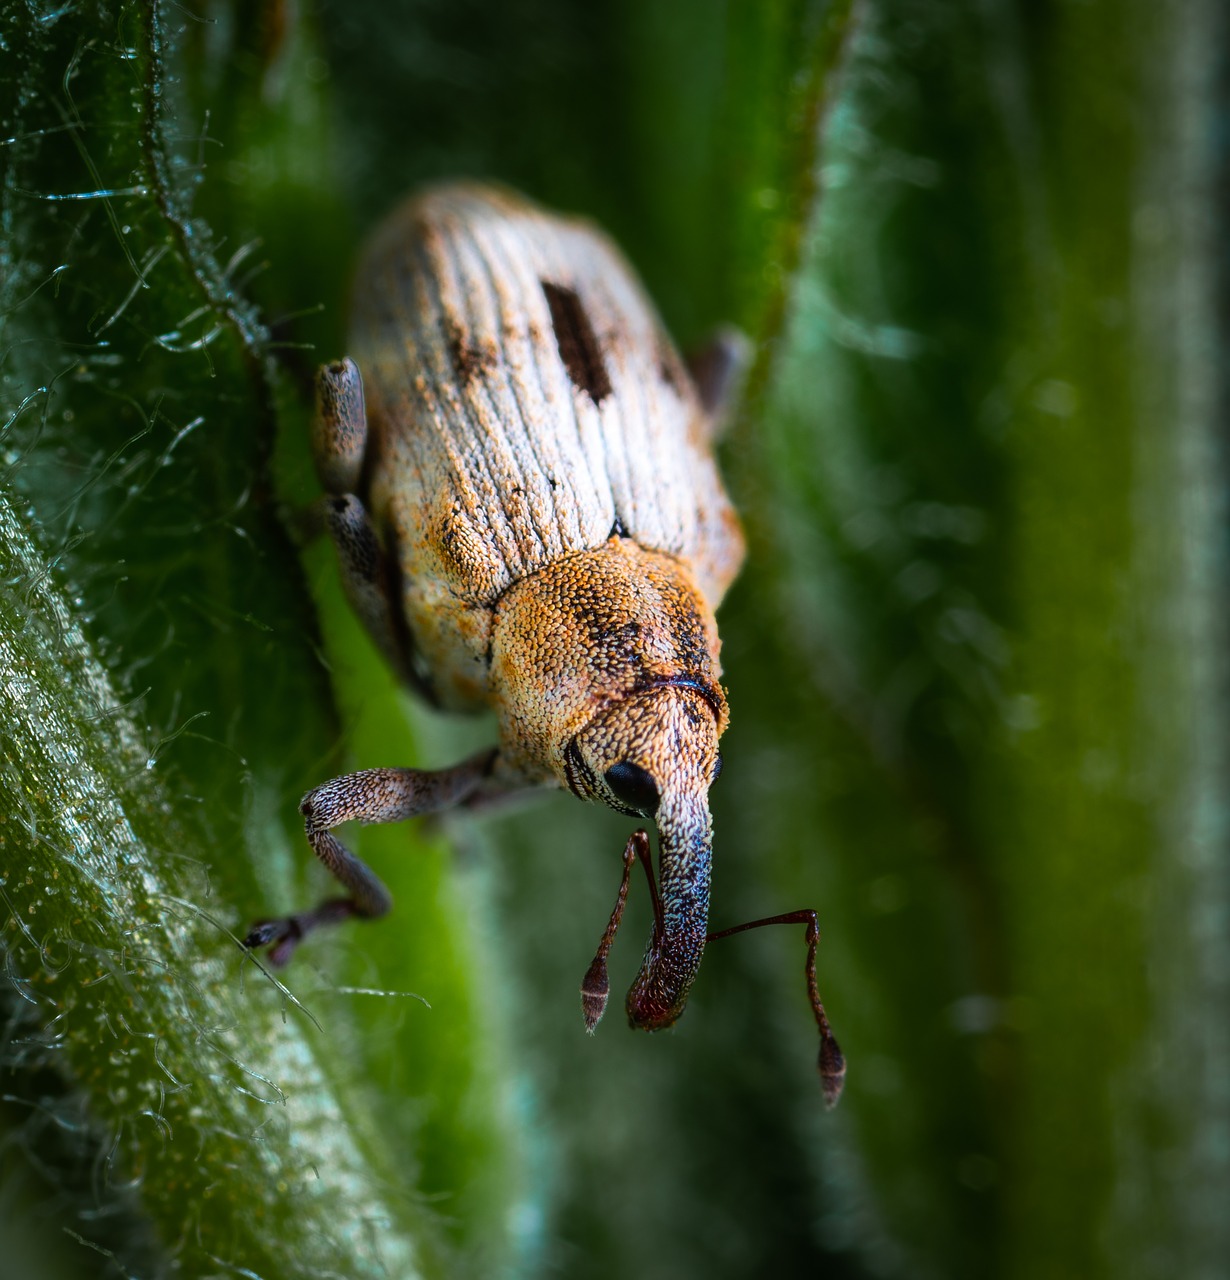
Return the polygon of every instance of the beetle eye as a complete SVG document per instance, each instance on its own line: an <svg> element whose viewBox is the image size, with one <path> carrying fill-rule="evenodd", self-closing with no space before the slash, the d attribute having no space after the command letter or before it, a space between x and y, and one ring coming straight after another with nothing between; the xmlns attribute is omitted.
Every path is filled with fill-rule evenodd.
<svg viewBox="0 0 1230 1280"><path fill-rule="evenodd" d="M723 767L723 757L720 753L717 753L712 777L710 785L716 782L721 775Z"/></svg>
<svg viewBox="0 0 1230 1280"><path fill-rule="evenodd" d="M659 792L652 776L640 766L628 761L624 761L615 765L604 773L604 781L616 798L636 812L648 817L657 811L659 803Z"/></svg>

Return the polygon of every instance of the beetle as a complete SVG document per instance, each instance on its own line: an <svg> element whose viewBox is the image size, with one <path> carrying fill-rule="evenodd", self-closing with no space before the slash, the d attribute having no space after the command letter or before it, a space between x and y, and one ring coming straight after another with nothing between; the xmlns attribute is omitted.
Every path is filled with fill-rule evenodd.
<svg viewBox="0 0 1230 1280"><path fill-rule="evenodd" d="M654 915L651 938L625 1006L633 1028L667 1028L681 1015L707 941L771 923L805 924L807 988L820 1034L819 1068L828 1105L840 1094L846 1066L816 989L816 913L809 909L708 933L712 835L708 793L722 766L717 744L729 720L714 612L744 558L743 535L713 459L713 436L737 380L737 344L726 335L686 366L629 266L608 238L585 221L556 216L504 188L454 183L417 194L393 213L372 238L356 275L351 339L354 355L319 370L314 447L325 524L335 546L347 596L382 653L402 679L437 706L458 711L495 709L499 744L447 769L374 768L332 779L308 793L300 803L310 848L347 891L309 910L254 924L243 943L283 965L306 934L351 917L377 919L392 907L384 884L332 832L343 821L390 822L449 809L475 808L527 787L555 786L655 823L660 841L657 879L644 829L628 840L615 907L582 986L582 1014L591 1033L605 1010L609 989L606 965L637 861L648 877Z"/></svg>

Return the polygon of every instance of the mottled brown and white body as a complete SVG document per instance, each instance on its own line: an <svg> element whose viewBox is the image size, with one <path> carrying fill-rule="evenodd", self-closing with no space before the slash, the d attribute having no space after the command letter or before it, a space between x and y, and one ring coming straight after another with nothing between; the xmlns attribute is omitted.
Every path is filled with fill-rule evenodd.
<svg viewBox="0 0 1230 1280"><path fill-rule="evenodd" d="M642 288L615 247L589 223L559 218L502 189L459 184L432 190L406 203L377 231L357 274L352 340L355 357L321 370L316 453L329 525L350 599L384 653L403 677L439 706L461 711L492 707L499 718L499 746L449 770L373 769L325 783L302 802L309 841L350 895L299 915L256 925L247 939L281 963L310 928L352 915L379 916L391 905L381 882L330 833L343 820L385 821L481 802L501 792L552 784L656 821L661 844L659 894L643 832L630 839L617 907L583 991L591 1031L606 1002L605 956L619 921L631 866L639 858L649 872L657 923L627 1007L632 1024L651 1029L671 1024L682 1011L706 941L711 853L708 789L720 769L718 741L728 721L714 612L744 557L741 532L715 465L710 441L739 362L730 340L713 347L698 381L679 357ZM835 1098L844 1066L816 997L827 1095ZM809 982L814 997L814 912L788 917L808 924Z"/></svg>

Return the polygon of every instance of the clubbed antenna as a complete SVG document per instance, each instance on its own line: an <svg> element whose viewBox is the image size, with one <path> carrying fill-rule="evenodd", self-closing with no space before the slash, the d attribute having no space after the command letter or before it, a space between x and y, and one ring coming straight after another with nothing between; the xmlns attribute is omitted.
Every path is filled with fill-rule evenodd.
<svg viewBox="0 0 1230 1280"><path fill-rule="evenodd" d="M609 981L606 960L621 922L628 894L632 868L639 858L649 875L651 892L654 888L648 836L644 830L638 830L630 836L623 854L623 873L615 905L594 959L586 973L581 986L582 1008L588 1034L593 1034L605 1011L609 995ZM657 901L655 893L655 914L657 910Z"/></svg>
<svg viewBox="0 0 1230 1280"><path fill-rule="evenodd" d="M805 972L809 997L820 1035L818 1064L825 1106L830 1109L836 1105L844 1085L846 1066L844 1056L832 1031L818 992L816 973L816 955L819 938L818 920L814 910L805 909L758 920L709 934L706 941L711 941L756 928L772 925L806 924L807 954Z"/></svg>

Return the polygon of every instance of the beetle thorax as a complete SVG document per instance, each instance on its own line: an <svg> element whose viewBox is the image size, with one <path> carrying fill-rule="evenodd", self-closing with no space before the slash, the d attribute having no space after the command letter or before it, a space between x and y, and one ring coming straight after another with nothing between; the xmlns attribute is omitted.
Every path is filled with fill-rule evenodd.
<svg viewBox="0 0 1230 1280"><path fill-rule="evenodd" d="M509 764L543 780L552 777L570 787L567 748L587 726L617 702L668 684L694 689L713 711L718 734L725 728L727 709L719 682L718 639L713 615L686 567L673 557L645 550L629 539L613 536L600 547L565 558L516 583L503 597L496 608L491 649L491 700L501 716L502 751Z"/></svg>

